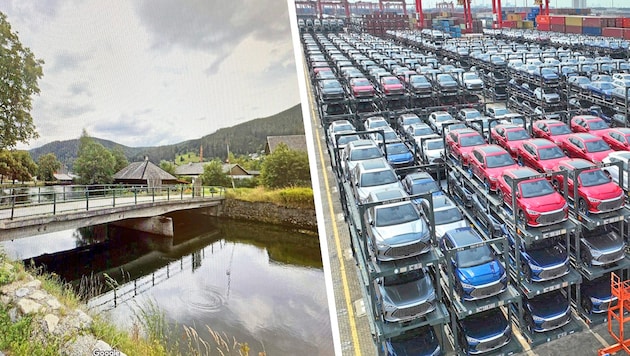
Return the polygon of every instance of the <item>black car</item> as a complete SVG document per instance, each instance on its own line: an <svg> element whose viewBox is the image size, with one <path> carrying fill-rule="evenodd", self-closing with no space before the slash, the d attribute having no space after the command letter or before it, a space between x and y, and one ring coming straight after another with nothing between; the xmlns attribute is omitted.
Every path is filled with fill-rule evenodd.
<svg viewBox="0 0 630 356"><path fill-rule="evenodd" d="M319 90L323 99L327 100L334 99L343 99L345 95L345 92L341 84L338 80L334 79L325 79L327 80L322 80L318 82Z"/></svg>
<svg viewBox="0 0 630 356"><path fill-rule="evenodd" d="M433 327L428 325L411 330L400 335L387 340L385 344L386 352L386 356L406 356L410 355L429 356L436 356L441 354L441 349Z"/></svg>

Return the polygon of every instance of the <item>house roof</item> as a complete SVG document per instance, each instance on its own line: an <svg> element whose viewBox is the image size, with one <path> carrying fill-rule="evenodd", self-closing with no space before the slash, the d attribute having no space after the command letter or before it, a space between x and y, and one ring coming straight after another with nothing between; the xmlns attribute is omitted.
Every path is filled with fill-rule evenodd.
<svg viewBox="0 0 630 356"><path fill-rule="evenodd" d="M147 160L140 162L135 162L131 163L126 167L121 170L114 175L114 180L138 180L159 179L163 181L170 180L177 180L177 178L162 169L156 165Z"/></svg>
<svg viewBox="0 0 630 356"><path fill-rule="evenodd" d="M192 176L198 176L204 173L204 166L210 162L189 162L191 163L175 167L175 175ZM235 168L237 168L250 175L256 175L251 172L244 169L238 164L233 164L224 163L222 166L222 171L227 174Z"/></svg>
<svg viewBox="0 0 630 356"><path fill-rule="evenodd" d="M285 143L289 149L299 151L307 152L306 138L305 135L287 135L285 136L268 136L265 151L268 153L272 153L277 147L280 143Z"/></svg>

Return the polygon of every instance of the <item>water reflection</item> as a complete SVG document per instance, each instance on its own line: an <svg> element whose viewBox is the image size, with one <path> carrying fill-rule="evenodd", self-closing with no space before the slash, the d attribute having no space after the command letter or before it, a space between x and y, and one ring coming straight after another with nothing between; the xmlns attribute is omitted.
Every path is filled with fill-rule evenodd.
<svg viewBox="0 0 630 356"><path fill-rule="evenodd" d="M5 245L9 255L30 258L77 285L83 276L102 279L105 274L113 279L99 290L101 295L90 300L89 305L107 312L116 323L130 327L134 311L153 300L165 313L168 318L179 325L195 326L196 331L204 338L212 338L204 325L250 345L252 355L264 350L269 355L307 354L312 355L333 355L332 340L320 251L316 236L294 232L281 228L235 221L221 221L188 213L173 214L175 237L166 245L164 238L111 227L106 232L110 239L102 240L103 231L90 229L67 232L65 236L46 235L10 242ZM48 255L34 257L39 248L27 247L26 239L41 245L55 246L58 250L45 249Z"/></svg>

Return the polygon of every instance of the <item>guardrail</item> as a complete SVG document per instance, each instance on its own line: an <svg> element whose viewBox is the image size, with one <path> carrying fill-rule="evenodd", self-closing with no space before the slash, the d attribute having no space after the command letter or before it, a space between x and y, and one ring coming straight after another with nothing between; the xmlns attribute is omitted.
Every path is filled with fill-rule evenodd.
<svg viewBox="0 0 630 356"><path fill-rule="evenodd" d="M86 211L119 206L143 204L160 201L179 201L183 200L221 198L225 197L225 187L205 186L198 187L189 185L159 186L150 187L145 185L68 185L64 186L39 187L35 192L35 188L15 188L0 190L0 219L4 218L13 219L17 217L22 217L40 215L56 215L69 212ZM17 192L25 189L29 192Z"/></svg>

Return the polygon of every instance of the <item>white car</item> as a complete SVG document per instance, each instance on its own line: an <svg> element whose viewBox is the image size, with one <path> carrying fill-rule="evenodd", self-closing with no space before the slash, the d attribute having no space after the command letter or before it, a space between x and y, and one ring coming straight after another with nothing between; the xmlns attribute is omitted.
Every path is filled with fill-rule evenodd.
<svg viewBox="0 0 630 356"><path fill-rule="evenodd" d="M466 73L462 73L462 77L463 85L467 90L482 90L484 87L484 82L478 77L476 73L472 72L464 72Z"/></svg>
<svg viewBox="0 0 630 356"><path fill-rule="evenodd" d="M544 103L549 104L559 104L560 102L560 95L555 90L551 89L544 89L540 87L536 87L538 88L534 89L534 94L536 98L540 101L544 101Z"/></svg>
<svg viewBox="0 0 630 356"><path fill-rule="evenodd" d="M429 138L440 137L426 124L413 124L408 127L407 132L409 136L414 139L414 140L419 147L423 139Z"/></svg>
<svg viewBox="0 0 630 356"><path fill-rule="evenodd" d="M364 125L366 130L371 130L386 129L391 128L388 122L384 117L380 116L373 116L375 117L370 117L365 120Z"/></svg>
<svg viewBox="0 0 630 356"><path fill-rule="evenodd" d="M435 138L431 139L427 139L423 140L421 146L421 150L422 156L424 163L428 164L432 164L439 163L443 162L443 158L445 153L444 146L444 140L441 138Z"/></svg>
<svg viewBox="0 0 630 356"><path fill-rule="evenodd" d="M452 122L454 119L451 114L446 111L435 111L437 112L432 112L429 116L429 124L436 132L441 133L442 131L442 125L447 122Z"/></svg>
<svg viewBox="0 0 630 356"><path fill-rule="evenodd" d="M604 163L612 163L621 162L623 166L623 172L622 176L623 182L623 189L627 190L629 186L628 181L628 167L630 159L630 151L616 151L611 153L601 161ZM613 181L619 184L619 180L620 176L618 166L610 166L608 167L602 167L603 171L611 177Z"/></svg>
<svg viewBox="0 0 630 356"><path fill-rule="evenodd" d="M336 120L331 123L328 128L328 137L331 142L335 142L335 135L341 133L356 132L354 125L347 120Z"/></svg>

